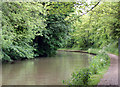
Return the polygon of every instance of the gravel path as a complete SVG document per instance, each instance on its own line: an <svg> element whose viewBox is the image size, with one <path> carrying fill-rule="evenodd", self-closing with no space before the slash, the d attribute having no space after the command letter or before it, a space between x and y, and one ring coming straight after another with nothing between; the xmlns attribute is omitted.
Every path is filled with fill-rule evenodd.
<svg viewBox="0 0 120 87"><path fill-rule="evenodd" d="M111 63L109 68L107 72L108 73L105 73L103 77L99 83L98 82L98 86L101 85L109 85L109 86L112 85L117 85L118 87L118 56L112 54L108 54L111 59ZM115 86L113 86L113 87L114 87ZM107 87L108 87L108 86L107 86Z"/></svg>

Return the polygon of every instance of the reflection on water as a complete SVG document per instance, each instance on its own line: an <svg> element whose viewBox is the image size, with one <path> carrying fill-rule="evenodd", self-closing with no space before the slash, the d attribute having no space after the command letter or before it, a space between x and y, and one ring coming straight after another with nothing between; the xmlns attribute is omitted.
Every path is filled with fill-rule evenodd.
<svg viewBox="0 0 120 87"><path fill-rule="evenodd" d="M56 56L54 57L41 58L32 60L22 61L17 62L14 64L3 64L2 67L2 77L3 75L2 81L3 79L2 84L5 85L62 85L62 80L64 80L69 79L72 73L73 72L78 70L84 67L87 67L88 65L88 59L90 56L86 54L70 52L58 52Z"/></svg>

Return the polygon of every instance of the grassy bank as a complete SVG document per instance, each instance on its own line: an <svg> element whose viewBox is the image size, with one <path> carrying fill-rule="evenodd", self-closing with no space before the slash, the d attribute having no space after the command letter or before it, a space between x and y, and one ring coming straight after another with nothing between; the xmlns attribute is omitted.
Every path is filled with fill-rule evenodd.
<svg viewBox="0 0 120 87"><path fill-rule="evenodd" d="M109 46L102 48L104 49L96 48L91 48L82 50L82 51L87 52L96 53L94 54L99 54L99 51L103 50L104 52L114 54L118 56L119 55L118 50L118 48L114 46L114 43L113 45L109 45ZM81 50L78 48L60 48L57 50Z"/></svg>
<svg viewBox="0 0 120 87"><path fill-rule="evenodd" d="M89 84L90 85L97 85L100 81L100 79L102 79L104 74L106 73L109 67L109 64L107 65L102 69L99 70L98 73L90 76L91 80Z"/></svg>
<svg viewBox="0 0 120 87"><path fill-rule="evenodd" d="M91 53L92 52L98 54L90 59L89 60L89 67L81 69L81 70L77 72L73 72L73 73L70 79L66 81L63 81L64 84L71 85L81 85L85 86L92 85L96 85L98 84L100 80L108 69L108 68L110 65L110 59L106 52L106 51L98 49L87 49L89 50L84 50ZM75 48L76 49L68 49L71 50L79 50ZM69 50L67 49L59 49L62 50Z"/></svg>

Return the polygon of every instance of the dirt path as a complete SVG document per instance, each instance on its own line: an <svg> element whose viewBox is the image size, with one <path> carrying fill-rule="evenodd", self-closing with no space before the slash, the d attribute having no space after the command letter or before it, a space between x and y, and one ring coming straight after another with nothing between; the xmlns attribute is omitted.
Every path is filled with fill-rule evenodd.
<svg viewBox="0 0 120 87"><path fill-rule="evenodd" d="M100 85L118 85L118 56L112 54L108 54L111 59L111 63L109 68L107 72L108 73L105 73L103 77L100 82L100 83L97 84Z"/></svg>

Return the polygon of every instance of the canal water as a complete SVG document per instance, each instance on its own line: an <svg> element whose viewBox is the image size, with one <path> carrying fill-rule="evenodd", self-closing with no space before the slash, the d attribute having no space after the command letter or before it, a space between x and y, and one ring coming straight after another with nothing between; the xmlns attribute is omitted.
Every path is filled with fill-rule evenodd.
<svg viewBox="0 0 120 87"><path fill-rule="evenodd" d="M89 65L88 60L91 56L87 54L71 52L64 52L58 51L56 56L52 57L47 57L45 58L43 57L31 60L19 61L13 64L3 64L2 67L2 84L5 85L63 85L62 81L65 80L69 79L71 76L72 72L80 70L80 69L88 66Z"/></svg>

